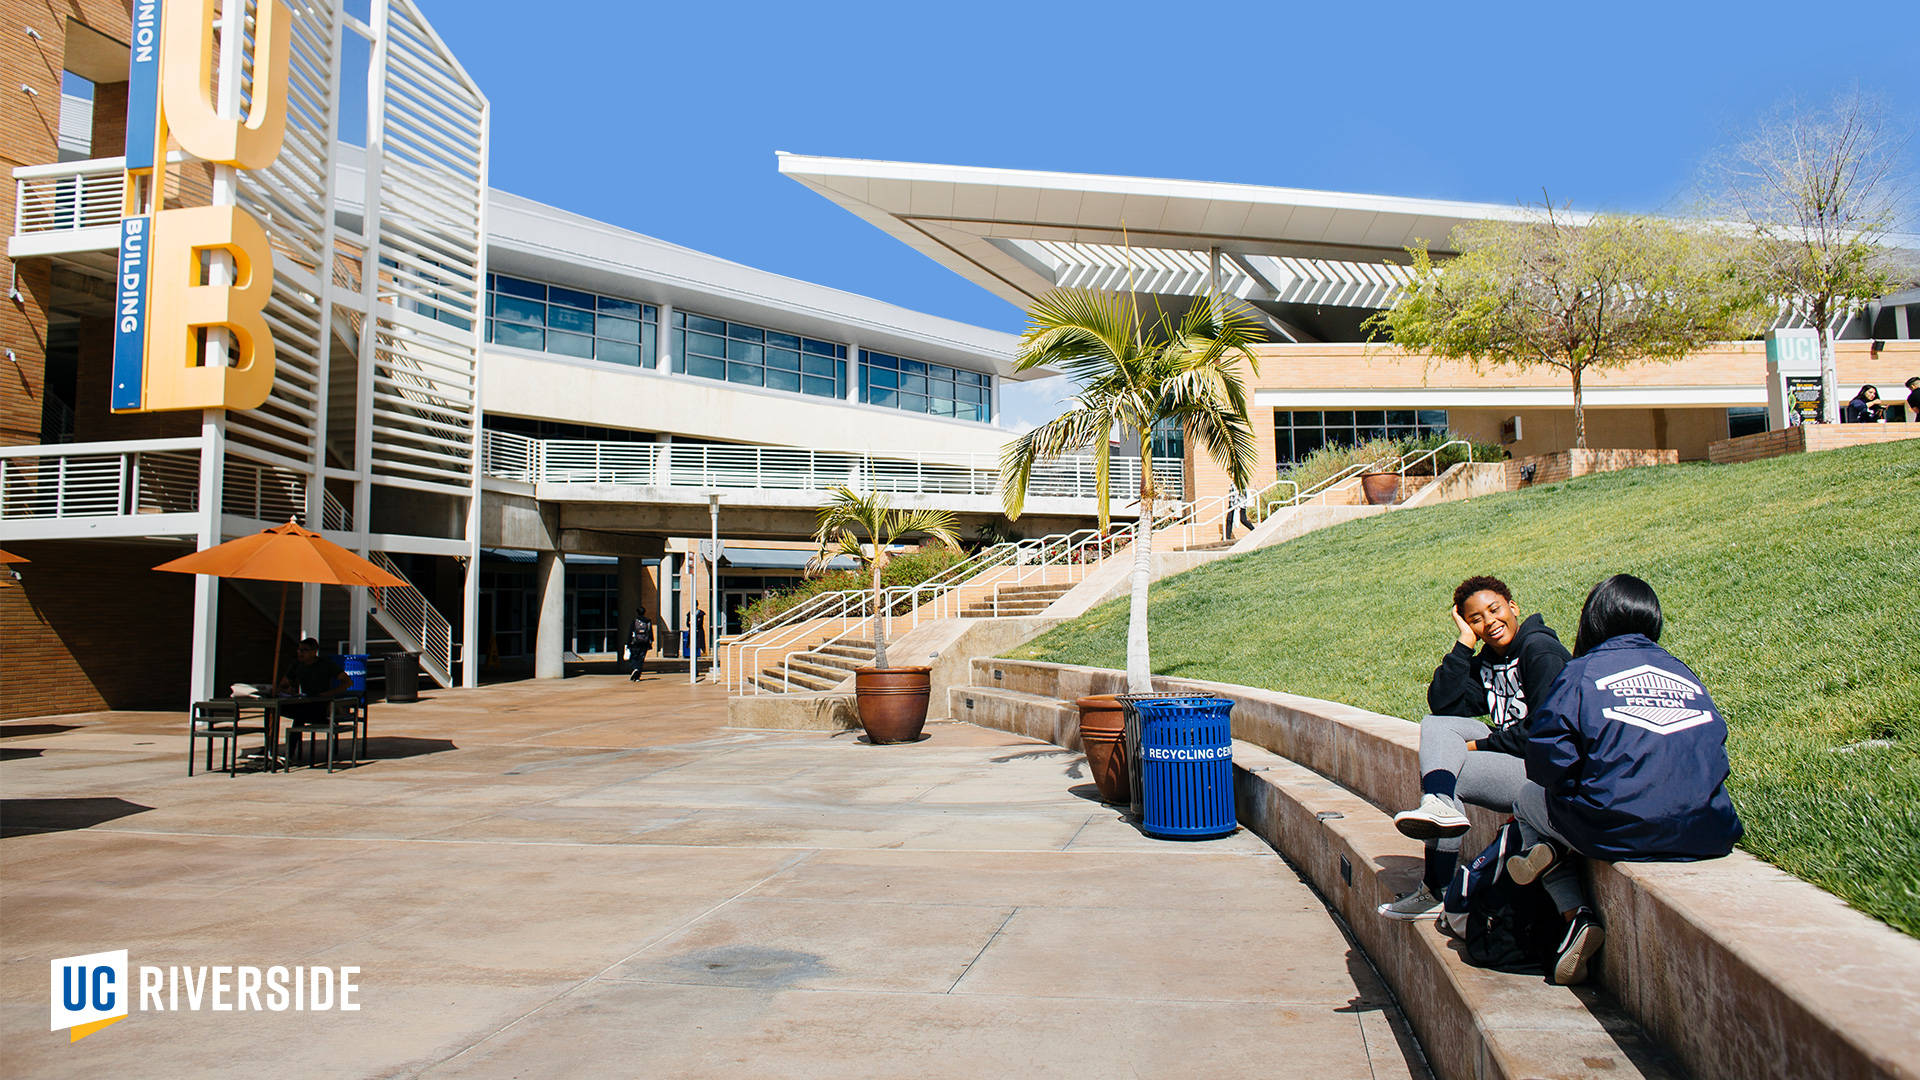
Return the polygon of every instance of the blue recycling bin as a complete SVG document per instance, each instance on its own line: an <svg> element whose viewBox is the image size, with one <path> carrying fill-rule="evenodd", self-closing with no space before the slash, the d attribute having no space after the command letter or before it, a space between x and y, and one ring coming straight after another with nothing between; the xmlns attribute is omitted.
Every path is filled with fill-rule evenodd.
<svg viewBox="0 0 1920 1080"><path fill-rule="evenodd" d="M1172 839L1210 839L1228 835L1236 830L1230 720L1232 702L1222 697L1166 698L1139 701L1134 705L1140 717L1143 809L1142 830L1151 837Z"/></svg>
<svg viewBox="0 0 1920 1080"><path fill-rule="evenodd" d="M368 654L342 654L336 658L343 673L351 680L353 690L364 693L367 688L368 665L370 658Z"/></svg>

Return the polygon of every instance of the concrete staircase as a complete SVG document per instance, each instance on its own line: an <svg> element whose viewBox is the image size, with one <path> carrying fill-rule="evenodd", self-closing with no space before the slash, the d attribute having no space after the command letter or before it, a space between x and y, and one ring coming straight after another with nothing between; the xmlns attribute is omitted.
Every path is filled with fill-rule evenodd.
<svg viewBox="0 0 1920 1080"><path fill-rule="evenodd" d="M1073 588L1074 582L1055 584L1015 585L1001 587L990 597L967 604L960 612L961 618L986 618L1043 614L1057 600Z"/></svg>
<svg viewBox="0 0 1920 1080"><path fill-rule="evenodd" d="M836 688L853 674L857 668L873 665L875 653L872 640L841 639L809 650L791 654L781 666L766 667L753 677L753 682L764 691L775 693L822 691Z"/></svg>

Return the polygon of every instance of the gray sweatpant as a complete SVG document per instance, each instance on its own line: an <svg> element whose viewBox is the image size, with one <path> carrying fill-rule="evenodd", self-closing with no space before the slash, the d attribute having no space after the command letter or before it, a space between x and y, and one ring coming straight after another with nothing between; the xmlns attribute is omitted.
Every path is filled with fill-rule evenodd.
<svg viewBox="0 0 1920 1080"><path fill-rule="evenodd" d="M1571 843L1553 827L1547 807L1544 789L1531 781L1524 783L1515 800L1514 810L1524 844L1530 847L1544 838L1551 840L1559 846L1563 856L1544 876L1542 884L1560 911L1567 912L1588 905L1584 887L1574 864L1578 854Z"/></svg>
<svg viewBox="0 0 1920 1080"><path fill-rule="evenodd" d="M1490 727L1480 719L1451 716L1430 715L1421 720L1419 754L1422 777L1440 770L1456 777L1456 791L1450 802L1463 813L1467 802L1499 812L1513 812L1515 798L1526 782L1524 760L1505 753L1467 750L1467 743L1490 735ZM1426 841L1428 847L1455 854L1461 849L1463 836Z"/></svg>

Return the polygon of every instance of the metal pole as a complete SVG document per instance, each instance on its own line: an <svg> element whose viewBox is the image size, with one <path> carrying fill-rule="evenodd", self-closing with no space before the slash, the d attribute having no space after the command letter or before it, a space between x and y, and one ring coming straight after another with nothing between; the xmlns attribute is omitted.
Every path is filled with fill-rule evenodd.
<svg viewBox="0 0 1920 1080"><path fill-rule="evenodd" d="M710 514L710 570L712 603L709 622L716 650L715 660L710 664L717 679L718 648L721 612L718 561L719 555L718 526L720 495L715 492L709 494Z"/></svg>
<svg viewBox="0 0 1920 1080"><path fill-rule="evenodd" d="M687 626L687 652L689 663L689 685L697 683L698 659L699 593L694 572L699 564L697 542L693 542L687 554L688 601Z"/></svg>

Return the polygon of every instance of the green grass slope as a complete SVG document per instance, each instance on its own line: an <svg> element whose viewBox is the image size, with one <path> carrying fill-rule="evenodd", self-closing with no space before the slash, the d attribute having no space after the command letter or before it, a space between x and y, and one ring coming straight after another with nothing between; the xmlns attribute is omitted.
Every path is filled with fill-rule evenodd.
<svg viewBox="0 0 1920 1080"><path fill-rule="evenodd" d="M1691 465L1631 470L1358 521L1166 579L1151 591L1151 642L1155 673L1283 690L1415 719L1425 713L1425 684L1455 634L1447 610L1453 586L1470 574L1492 573L1509 583L1523 612L1540 611L1571 648L1581 603L1592 584L1615 571L1636 574L1656 587L1667 619L1662 644L1699 673L1730 723L1731 792L1748 829L1743 848L1920 937L1920 441L1777 458L1738 466ZM1018 650L1019 657L1114 668L1125 666L1125 599L1101 607Z"/></svg>

